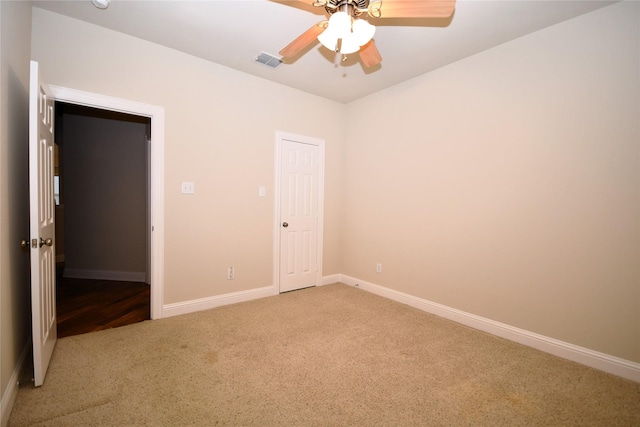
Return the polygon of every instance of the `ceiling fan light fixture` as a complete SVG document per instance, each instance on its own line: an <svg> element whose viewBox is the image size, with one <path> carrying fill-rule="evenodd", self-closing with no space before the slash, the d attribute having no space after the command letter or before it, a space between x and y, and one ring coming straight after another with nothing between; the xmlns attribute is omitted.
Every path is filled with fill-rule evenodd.
<svg viewBox="0 0 640 427"><path fill-rule="evenodd" d="M317 37L318 41L329 50L338 51L344 55L354 53L358 51L360 47L366 44L373 38L376 28L367 21L362 19L354 18L344 11L339 11L332 14L327 24L327 28ZM337 49L339 38L341 41L339 50Z"/></svg>
<svg viewBox="0 0 640 427"><path fill-rule="evenodd" d="M368 43L373 37L376 31L376 27L365 20L361 19L355 19L353 26L353 34L357 40L358 45L362 46Z"/></svg>
<svg viewBox="0 0 640 427"><path fill-rule="evenodd" d="M330 50L335 51L337 47L337 43L338 39L334 33L328 28L320 34L317 38L320 43L325 47Z"/></svg>

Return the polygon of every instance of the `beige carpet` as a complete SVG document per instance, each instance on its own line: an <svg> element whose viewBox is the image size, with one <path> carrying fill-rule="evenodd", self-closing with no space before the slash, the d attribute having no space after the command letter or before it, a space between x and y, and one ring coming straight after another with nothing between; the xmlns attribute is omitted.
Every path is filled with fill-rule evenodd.
<svg viewBox="0 0 640 427"><path fill-rule="evenodd" d="M457 324L346 285L338 284L303 290L188 315L153 321L59 340L43 387L35 389L29 384L20 388L10 420L10 426L183 426L187 425L298 426L460 426L640 426L640 385Z"/></svg>

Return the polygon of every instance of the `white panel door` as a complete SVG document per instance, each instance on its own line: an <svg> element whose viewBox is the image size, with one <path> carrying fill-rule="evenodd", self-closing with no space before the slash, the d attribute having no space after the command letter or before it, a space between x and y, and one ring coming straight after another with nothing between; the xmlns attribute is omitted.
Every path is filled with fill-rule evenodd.
<svg viewBox="0 0 640 427"><path fill-rule="evenodd" d="M54 118L54 99L49 89L40 76L37 62L32 61L30 73L29 165L30 223L32 319L34 374L35 387L42 385L57 338L55 290L55 256L54 239L55 235L53 178L54 174L54 138L53 134Z"/></svg>
<svg viewBox="0 0 640 427"><path fill-rule="evenodd" d="M280 149L281 153L280 198L280 267L279 290L283 292L314 286L320 284L321 275L319 265L320 255L319 251L320 187L320 149L319 145L287 140L282 140Z"/></svg>

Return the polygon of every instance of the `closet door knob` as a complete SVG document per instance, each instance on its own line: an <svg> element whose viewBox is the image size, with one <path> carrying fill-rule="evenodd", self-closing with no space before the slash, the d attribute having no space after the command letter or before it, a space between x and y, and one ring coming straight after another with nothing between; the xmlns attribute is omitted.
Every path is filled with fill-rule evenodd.
<svg viewBox="0 0 640 427"><path fill-rule="evenodd" d="M39 246L41 247L45 245L50 247L53 245L53 241L51 238L47 238L46 240L42 238L40 238L40 241Z"/></svg>

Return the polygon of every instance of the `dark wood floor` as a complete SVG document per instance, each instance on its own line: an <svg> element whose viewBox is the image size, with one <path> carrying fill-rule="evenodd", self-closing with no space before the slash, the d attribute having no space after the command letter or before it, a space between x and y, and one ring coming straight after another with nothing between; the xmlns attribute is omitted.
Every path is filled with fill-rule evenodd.
<svg viewBox="0 0 640 427"><path fill-rule="evenodd" d="M58 274L56 286L57 308L57 329L59 338L117 327L135 323L150 319L150 286L144 283L100 280L78 279L63 278Z"/></svg>

